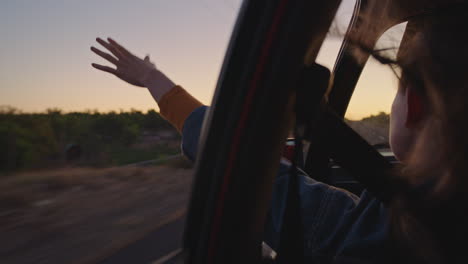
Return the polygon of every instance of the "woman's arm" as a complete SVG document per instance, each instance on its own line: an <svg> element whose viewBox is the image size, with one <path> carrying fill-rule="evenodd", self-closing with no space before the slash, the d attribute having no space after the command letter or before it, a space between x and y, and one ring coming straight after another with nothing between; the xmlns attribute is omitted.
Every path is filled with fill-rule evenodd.
<svg viewBox="0 0 468 264"><path fill-rule="evenodd" d="M208 106L202 106L195 109L187 118L184 123L182 131L182 150L185 156L192 161L196 161L196 156L198 149L199 140L204 119L206 111L208 110Z"/></svg>
<svg viewBox="0 0 468 264"><path fill-rule="evenodd" d="M130 84L141 87L146 87L160 107L160 114L170 122L178 131L182 133L183 139L182 148L185 155L194 161L197 150L198 141L206 107L182 88L176 85L151 62L148 55L143 60L134 55L115 41L110 38L106 41L98 37L96 41L109 51L111 54L102 51L94 47L90 47L92 51L109 62L115 65L115 68L93 63L92 66L97 69L110 73Z"/></svg>
<svg viewBox="0 0 468 264"><path fill-rule="evenodd" d="M203 105L188 93L181 87L176 85L151 62L148 55L143 60L134 55L115 41L110 38L106 41L98 37L96 41L109 51L111 54L102 51L94 47L90 47L92 51L109 62L115 65L115 68L93 63L92 66L97 69L110 73L130 84L141 87L146 87L160 107L160 113L165 118L181 133L186 118L197 108Z"/></svg>

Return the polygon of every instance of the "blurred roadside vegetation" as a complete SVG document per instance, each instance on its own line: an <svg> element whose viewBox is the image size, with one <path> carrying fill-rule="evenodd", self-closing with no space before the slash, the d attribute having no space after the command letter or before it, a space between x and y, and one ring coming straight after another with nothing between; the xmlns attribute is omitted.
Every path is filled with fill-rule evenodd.
<svg viewBox="0 0 468 264"><path fill-rule="evenodd" d="M390 118L389 114L384 112L380 112L375 115L371 115L362 119L358 121L346 120L346 123L358 133L362 137L370 144L376 146L385 146L389 149L389 132Z"/></svg>
<svg viewBox="0 0 468 264"><path fill-rule="evenodd" d="M375 125L388 126L389 126L390 120L390 115L384 112L379 112L378 114L363 118L361 121L364 122L374 123Z"/></svg>
<svg viewBox="0 0 468 264"><path fill-rule="evenodd" d="M153 109L145 113L136 110L104 113L96 111L74 112L65 113L59 109L50 109L42 113L25 113L12 107L0 106L0 170L0 175L23 170L59 168L66 166L97 167L108 167L128 164L148 160L160 159L180 153L180 136L174 128ZM347 123L371 144L388 144L389 115L381 112L358 121L345 120ZM79 147L79 154L70 161L68 155L71 147Z"/></svg>
<svg viewBox="0 0 468 264"><path fill-rule="evenodd" d="M43 113L24 113L12 107L0 106L0 164L0 174L21 170L63 167L68 165L102 167L120 165L151 159L156 159L180 153L179 143L180 137L176 130L153 109L145 113L136 110L104 113L96 111L74 112L65 113L59 109L49 109ZM70 147L78 147L79 154L76 154L72 161L67 157Z"/></svg>

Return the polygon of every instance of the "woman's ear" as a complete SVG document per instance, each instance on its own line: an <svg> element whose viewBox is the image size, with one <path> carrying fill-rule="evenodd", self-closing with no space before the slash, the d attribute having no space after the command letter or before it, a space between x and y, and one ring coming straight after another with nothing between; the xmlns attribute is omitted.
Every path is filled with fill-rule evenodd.
<svg viewBox="0 0 468 264"><path fill-rule="evenodd" d="M424 104L423 97L419 94L409 87L406 90L407 105L407 109L405 126L408 128L413 128L417 126L424 118L426 114Z"/></svg>

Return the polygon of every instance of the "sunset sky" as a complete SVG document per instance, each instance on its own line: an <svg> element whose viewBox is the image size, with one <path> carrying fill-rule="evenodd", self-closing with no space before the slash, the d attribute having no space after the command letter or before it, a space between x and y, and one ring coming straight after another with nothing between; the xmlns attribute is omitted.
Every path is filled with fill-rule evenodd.
<svg viewBox="0 0 468 264"><path fill-rule="evenodd" d="M79 111L90 109L104 111L134 108L140 110L157 109L156 105L146 89L131 86L108 74L95 70L89 64L105 62L88 49L92 45L99 47L94 38L111 36L141 58L148 53L154 63L176 83L181 85L204 103L210 104L224 55L240 5L241 0L106 0L41 0L5 0L0 6L0 33L2 37L0 52L0 106L7 105L29 112L36 112L55 107L68 111ZM388 112L395 90L396 82L388 69L372 62L364 72L350 106L347 116L353 120L382 111ZM332 68L341 42L335 37L329 39L321 50L318 62ZM346 25L354 5L354 0L345 0L338 14L338 25Z"/></svg>

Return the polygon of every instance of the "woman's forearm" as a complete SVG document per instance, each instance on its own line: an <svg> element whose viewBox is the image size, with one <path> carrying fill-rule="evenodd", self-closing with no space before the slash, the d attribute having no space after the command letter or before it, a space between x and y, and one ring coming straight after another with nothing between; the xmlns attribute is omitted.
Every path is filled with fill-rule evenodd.
<svg viewBox="0 0 468 264"><path fill-rule="evenodd" d="M109 51L111 54L100 50L94 47L90 47L92 51L114 65L116 67L111 67L94 63L91 65L97 69L112 74L125 81L136 86L145 87L148 89L160 108L161 115L167 119L181 133L185 120L194 110L202 105L199 101L192 96L181 87L176 85L163 73L156 68L155 64L151 62L149 55L142 59L134 55L117 42L110 38L106 40L97 37L96 41Z"/></svg>
<svg viewBox="0 0 468 264"><path fill-rule="evenodd" d="M154 69L149 72L148 73L142 81L143 85L147 88L152 96L158 104L159 104L163 96L176 86L175 83L170 80L165 74L160 71L156 69Z"/></svg>

